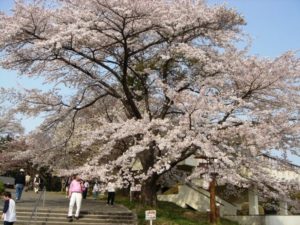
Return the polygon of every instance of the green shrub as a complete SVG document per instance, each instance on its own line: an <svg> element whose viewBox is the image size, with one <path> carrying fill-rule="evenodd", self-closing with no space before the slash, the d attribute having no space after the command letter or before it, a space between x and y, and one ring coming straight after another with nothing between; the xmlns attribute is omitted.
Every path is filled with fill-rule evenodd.
<svg viewBox="0 0 300 225"><path fill-rule="evenodd" d="M145 210L156 209L157 213L157 220L153 223L156 225L210 225L209 220L207 214L199 212L189 209L182 208L172 203L168 202L158 201L156 207L148 207L140 203L135 201L131 202L129 201L128 197L122 196L116 196L117 203L125 205L127 207L137 214L138 220L138 225L149 225L149 221L145 221ZM238 225L238 223L230 221L225 219L221 219L220 225Z"/></svg>
<svg viewBox="0 0 300 225"><path fill-rule="evenodd" d="M4 192L5 190L5 189L4 185L2 181L0 181L0 194Z"/></svg>

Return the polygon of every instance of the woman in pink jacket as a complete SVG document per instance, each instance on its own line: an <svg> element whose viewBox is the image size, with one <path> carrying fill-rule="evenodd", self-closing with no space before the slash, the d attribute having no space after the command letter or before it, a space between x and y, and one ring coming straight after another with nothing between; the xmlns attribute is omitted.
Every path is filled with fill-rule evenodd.
<svg viewBox="0 0 300 225"><path fill-rule="evenodd" d="M70 201L69 205L68 218L70 222L73 220L73 209L76 202L76 208L75 219L79 219L80 210L82 201L82 196L83 188L84 190L83 184L78 174L73 177L75 177L71 182L69 189L69 197Z"/></svg>

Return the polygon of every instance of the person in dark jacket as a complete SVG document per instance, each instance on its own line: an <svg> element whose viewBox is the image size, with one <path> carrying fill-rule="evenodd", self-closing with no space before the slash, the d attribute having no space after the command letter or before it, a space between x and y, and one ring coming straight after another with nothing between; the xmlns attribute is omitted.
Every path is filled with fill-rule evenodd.
<svg viewBox="0 0 300 225"><path fill-rule="evenodd" d="M20 171L15 178L15 182L16 194L16 201L20 200L22 195L22 192L24 188L25 184L25 173L24 169L20 169Z"/></svg>

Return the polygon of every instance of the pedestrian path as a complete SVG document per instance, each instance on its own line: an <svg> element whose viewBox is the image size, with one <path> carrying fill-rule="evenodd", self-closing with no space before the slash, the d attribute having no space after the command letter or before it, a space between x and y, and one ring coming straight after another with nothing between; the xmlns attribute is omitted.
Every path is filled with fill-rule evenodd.
<svg viewBox="0 0 300 225"><path fill-rule="evenodd" d="M135 215L128 209L121 205L109 206L102 200L84 199L82 203L81 214L79 220L73 220L73 222L68 222L67 217L68 205L69 201L62 193L48 192L46 191L44 205L42 199L37 208L37 212L35 217L31 219L31 215L37 199L39 195L32 192L24 192L21 201L18 201L16 206L17 212L17 220L16 225L27 225L31 224L42 225L60 225L71 224L73 223L77 225L94 225L98 224L107 225L135 225L136 223ZM13 195L14 197L14 190L10 190ZM3 206L3 199L0 202Z"/></svg>

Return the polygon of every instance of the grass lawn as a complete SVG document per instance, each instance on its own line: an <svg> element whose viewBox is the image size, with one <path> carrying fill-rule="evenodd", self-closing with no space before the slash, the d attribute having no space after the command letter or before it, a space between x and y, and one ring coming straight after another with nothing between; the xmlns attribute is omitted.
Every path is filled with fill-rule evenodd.
<svg viewBox="0 0 300 225"><path fill-rule="evenodd" d="M153 225L209 225L208 218L205 214L195 211L191 209L185 209L178 206L172 203L166 202L159 202L156 208L157 212L157 220L153 221ZM122 204L130 209L136 213L139 221L139 225L144 225L148 224L149 225L149 221L145 221L145 210L154 209L152 208L146 207L138 203L130 203L128 197L117 196L115 201L119 204ZM219 225L239 225L236 223L228 220L222 219Z"/></svg>

